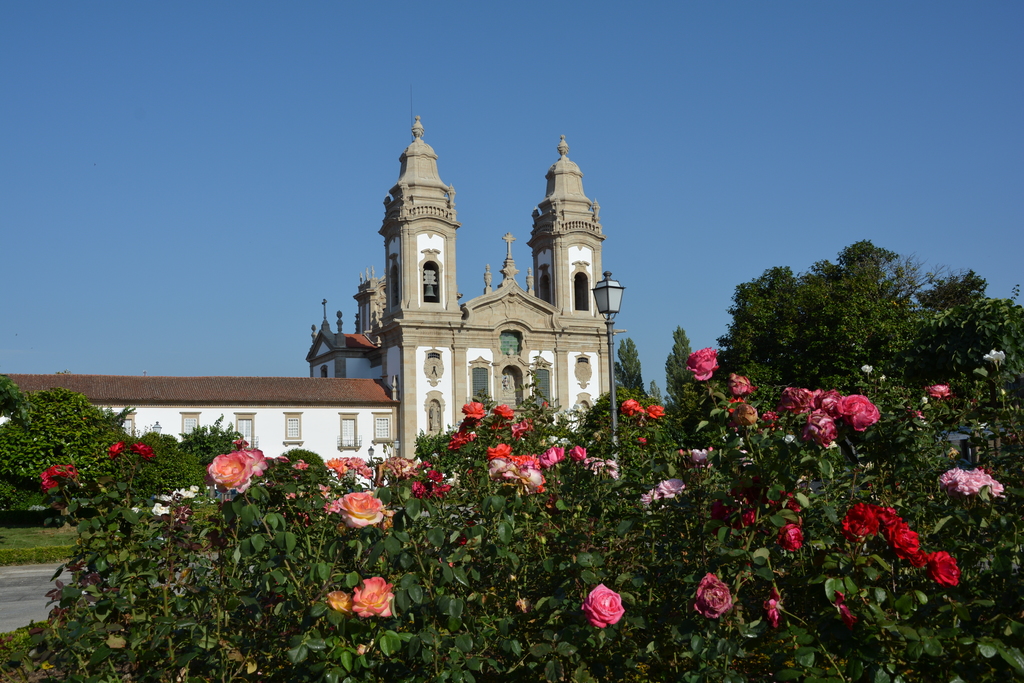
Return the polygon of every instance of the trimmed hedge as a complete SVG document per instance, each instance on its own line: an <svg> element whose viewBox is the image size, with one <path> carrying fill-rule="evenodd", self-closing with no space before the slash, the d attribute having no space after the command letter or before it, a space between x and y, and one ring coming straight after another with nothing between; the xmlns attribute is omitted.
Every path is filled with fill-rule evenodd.
<svg viewBox="0 0 1024 683"><path fill-rule="evenodd" d="M65 561L71 559L76 547L68 544L63 546L45 546L32 548L0 549L0 566L6 566L36 564L47 564Z"/></svg>

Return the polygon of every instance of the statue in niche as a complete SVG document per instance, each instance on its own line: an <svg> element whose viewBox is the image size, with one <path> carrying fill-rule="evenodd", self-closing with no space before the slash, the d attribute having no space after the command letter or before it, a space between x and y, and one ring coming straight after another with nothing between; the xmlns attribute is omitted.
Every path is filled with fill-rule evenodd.
<svg viewBox="0 0 1024 683"><path fill-rule="evenodd" d="M440 432L442 428L441 421L441 408L437 400L430 400L428 407L428 433L435 434Z"/></svg>

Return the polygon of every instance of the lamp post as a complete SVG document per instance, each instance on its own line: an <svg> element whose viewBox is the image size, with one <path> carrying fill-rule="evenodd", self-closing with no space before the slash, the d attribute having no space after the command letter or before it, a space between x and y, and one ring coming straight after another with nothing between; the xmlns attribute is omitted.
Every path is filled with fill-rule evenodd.
<svg viewBox="0 0 1024 683"><path fill-rule="evenodd" d="M159 434L162 432L162 428L158 420L153 426L152 429L155 433Z"/></svg>
<svg viewBox="0 0 1024 683"><path fill-rule="evenodd" d="M618 281L612 280L610 271L604 271L604 280L598 282L593 289L595 299L598 312L604 316L607 330L609 365L611 426L613 443L617 445L617 415L618 409L616 395L615 362L614 355L614 317L619 312L624 288Z"/></svg>

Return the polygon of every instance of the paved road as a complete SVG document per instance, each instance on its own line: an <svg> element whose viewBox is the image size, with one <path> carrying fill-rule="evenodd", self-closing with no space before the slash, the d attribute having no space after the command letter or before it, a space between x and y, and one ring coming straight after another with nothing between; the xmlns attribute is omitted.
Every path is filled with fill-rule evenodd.
<svg viewBox="0 0 1024 683"><path fill-rule="evenodd" d="M51 578L61 564L47 564L0 567L0 633L6 633L27 625L34 620L41 621L47 618L49 611L47 604L49 599L44 596L54 587L51 582ZM60 578L66 583L71 579L66 571Z"/></svg>

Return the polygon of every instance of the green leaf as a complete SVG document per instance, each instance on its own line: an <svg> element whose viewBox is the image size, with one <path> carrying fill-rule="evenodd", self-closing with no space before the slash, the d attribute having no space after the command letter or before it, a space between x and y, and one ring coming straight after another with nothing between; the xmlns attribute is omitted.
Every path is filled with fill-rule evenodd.
<svg viewBox="0 0 1024 683"><path fill-rule="evenodd" d="M402 642L400 636L393 631L387 631L379 637L378 642L382 652L385 656L389 657L401 649Z"/></svg>
<svg viewBox="0 0 1024 683"><path fill-rule="evenodd" d="M616 529L616 534L621 537L624 537L633 527L636 521L635 519L626 519L619 523Z"/></svg>
<svg viewBox="0 0 1024 683"><path fill-rule="evenodd" d="M775 676L776 681L788 681L797 680L803 677L803 673L797 670L789 669L780 670Z"/></svg>
<svg viewBox="0 0 1024 683"><path fill-rule="evenodd" d="M261 552L265 548L266 540L261 534L255 534L249 538L249 540L255 553Z"/></svg>
<svg viewBox="0 0 1024 683"><path fill-rule="evenodd" d="M297 664L305 660L308 655L308 647L304 644L300 644L294 648L287 650L286 654L289 660L293 664Z"/></svg>
<svg viewBox="0 0 1024 683"><path fill-rule="evenodd" d="M545 679L550 682L555 682L564 680L564 673L562 665L559 660L549 660L545 667Z"/></svg>
<svg viewBox="0 0 1024 683"><path fill-rule="evenodd" d="M503 521L498 526L498 535L501 542L506 545L510 543L512 539L513 531L512 525L507 522Z"/></svg>
<svg viewBox="0 0 1024 683"><path fill-rule="evenodd" d="M471 636L467 634L463 634L455 637L455 645L462 652L467 654L472 651L473 645L473 640Z"/></svg>
<svg viewBox="0 0 1024 683"><path fill-rule="evenodd" d="M985 658L990 658L997 654L997 650L991 643L987 642L980 642L980 640L977 644L978 653Z"/></svg>
<svg viewBox="0 0 1024 683"><path fill-rule="evenodd" d="M539 659L544 657L549 654L552 650L551 646L545 643L540 643L533 645L530 649L531 656Z"/></svg>
<svg viewBox="0 0 1024 683"><path fill-rule="evenodd" d="M418 520L421 514L422 508L420 499L415 498L410 498L405 504L405 512L411 520ZM440 545L439 543L434 545Z"/></svg>
<svg viewBox="0 0 1024 683"><path fill-rule="evenodd" d="M345 585L349 588L353 588L358 585L361 580L360 575L354 571L347 574L345 578Z"/></svg>
<svg viewBox="0 0 1024 683"><path fill-rule="evenodd" d="M445 539L444 529L437 527L433 527L427 533L427 539L433 546L438 547L443 546Z"/></svg>
<svg viewBox="0 0 1024 683"><path fill-rule="evenodd" d="M1024 655L1018 648L1004 646L999 648L999 652L1003 659L1015 669L1020 674L1024 674Z"/></svg>
<svg viewBox="0 0 1024 683"><path fill-rule="evenodd" d="M298 539L294 533L285 531L277 534L274 539L276 545L281 549L290 554L295 548Z"/></svg>

